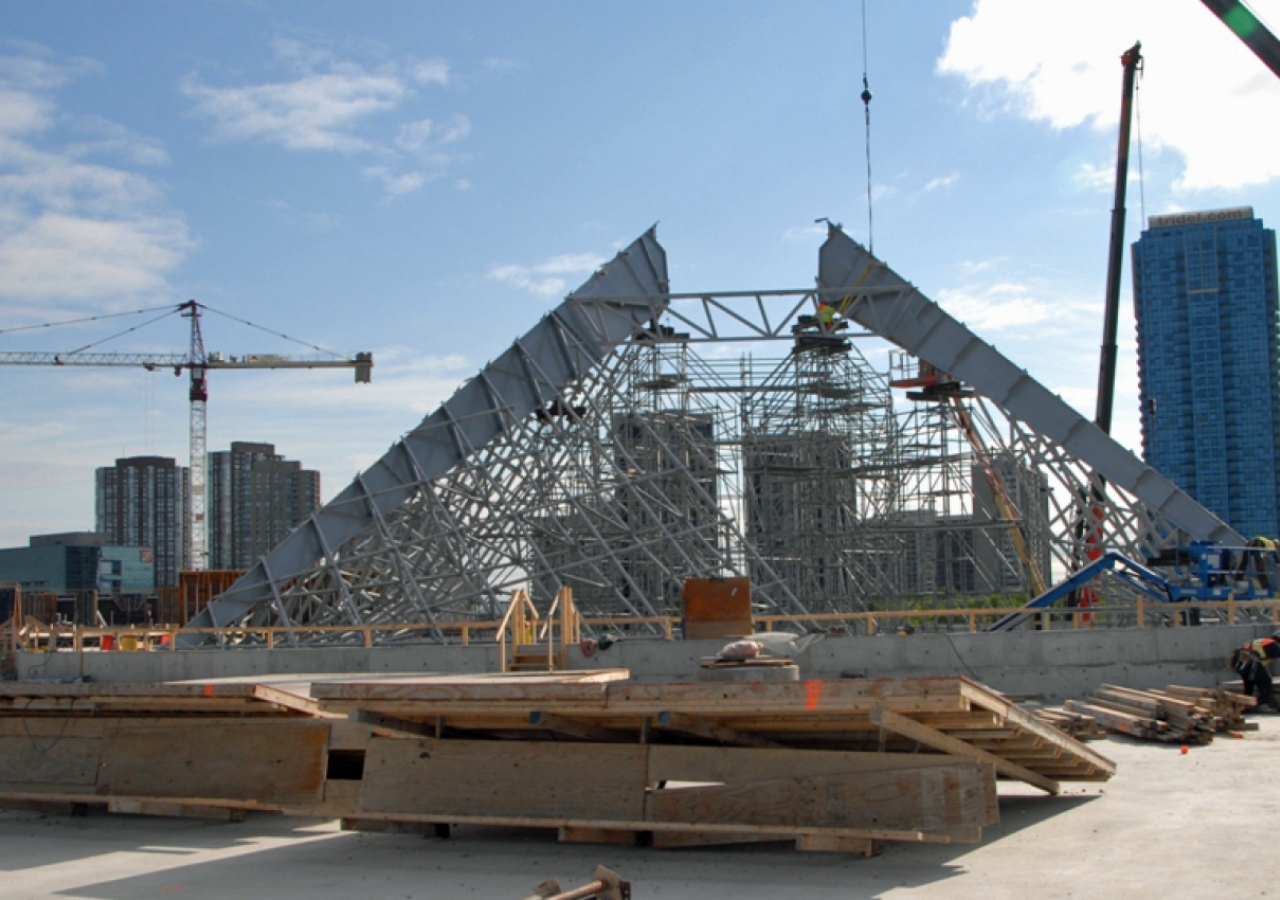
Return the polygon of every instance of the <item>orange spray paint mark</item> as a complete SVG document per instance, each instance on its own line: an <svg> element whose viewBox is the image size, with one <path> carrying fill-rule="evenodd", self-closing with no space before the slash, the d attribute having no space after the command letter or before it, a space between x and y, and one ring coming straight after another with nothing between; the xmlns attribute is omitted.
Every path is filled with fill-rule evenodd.
<svg viewBox="0 0 1280 900"><path fill-rule="evenodd" d="M822 689L822 682L817 680L806 681L806 710L811 711L816 709Z"/></svg>

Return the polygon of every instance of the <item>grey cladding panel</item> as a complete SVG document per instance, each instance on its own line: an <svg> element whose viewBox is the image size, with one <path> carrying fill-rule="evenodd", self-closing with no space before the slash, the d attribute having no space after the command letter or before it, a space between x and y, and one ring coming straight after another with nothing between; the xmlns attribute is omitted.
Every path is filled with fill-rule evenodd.
<svg viewBox="0 0 1280 900"><path fill-rule="evenodd" d="M196 628L236 623L257 606L273 598L272 583L281 584L309 570L373 522L375 510L384 514L411 497L417 485L443 476L463 460L549 401L562 389L585 374L650 320L665 311L668 280L665 255L652 229L630 245L427 418L346 489L288 537L190 624Z"/></svg>
<svg viewBox="0 0 1280 900"><path fill-rule="evenodd" d="M1118 486L1167 517L1172 524L1196 538L1242 545L1245 539L1090 422L950 316L837 228L832 227L819 255L819 282L822 287L849 291L859 298L846 311L860 324L936 367L957 377ZM900 287L901 293L858 292L862 288Z"/></svg>

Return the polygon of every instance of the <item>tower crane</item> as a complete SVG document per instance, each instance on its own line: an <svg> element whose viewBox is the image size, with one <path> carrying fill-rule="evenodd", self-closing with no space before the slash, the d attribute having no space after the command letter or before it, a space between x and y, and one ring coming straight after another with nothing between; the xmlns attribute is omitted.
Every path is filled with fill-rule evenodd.
<svg viewBox="0 0 1280 900"><path fill-rule="evenodd" d="M190 320L190 348L186 354L86 352L89 347L67 352L0 351L0 365L141 367L149 371L170 367L179 377L185 369L189 374L190 434L190 555L192 568L204 570L206 562L206 408L208 399L207 374L209 370L230 369L286 369L353 368L356 383L370 383L374 356L366 351L347 356L305 358L270 354L253 354L241 356L225 356L219 352L206 352L201 327L201 310L209 308L190 299L171 310Z"/></svg>

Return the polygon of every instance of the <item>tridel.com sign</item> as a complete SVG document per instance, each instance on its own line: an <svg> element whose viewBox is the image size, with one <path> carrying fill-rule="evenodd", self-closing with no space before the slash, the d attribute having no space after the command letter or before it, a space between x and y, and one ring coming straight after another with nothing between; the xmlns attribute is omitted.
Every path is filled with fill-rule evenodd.
<svg viewBox="0 0 1280 900"><path fill-rule="evenodd" d="M1252 219L1254 215L1251 207L1240 207L1218 210L1182 213L1160 216L1149 216L1149 228L1159 228L1247 219Z"/></svg>

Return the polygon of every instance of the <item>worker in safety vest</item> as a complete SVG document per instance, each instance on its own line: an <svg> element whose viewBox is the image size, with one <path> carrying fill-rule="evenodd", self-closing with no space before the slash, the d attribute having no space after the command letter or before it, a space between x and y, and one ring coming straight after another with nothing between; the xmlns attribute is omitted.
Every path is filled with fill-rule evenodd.
<svg viewBox="0 0 1280 900"><path fill-rule="evenodd" d="M835 319L836 313L835 308L824 300L819 302L818 311L818 316L824 330L831 330Z"/></svg>
<svg viewBox="0 0 1280 900"><path fill-rule="evenodd" d="M1236 650L1230 660L1230 665L1242 678L1246 696L1256 696L1259 706L1269 705L1280 712L1280 700L1276 697L1271 676L1267 668L1267 663L1280 658L1280 630L1271 637L1253 641Z"/></svg>

